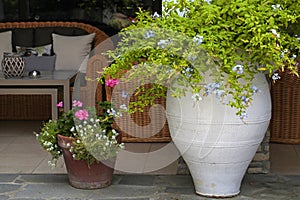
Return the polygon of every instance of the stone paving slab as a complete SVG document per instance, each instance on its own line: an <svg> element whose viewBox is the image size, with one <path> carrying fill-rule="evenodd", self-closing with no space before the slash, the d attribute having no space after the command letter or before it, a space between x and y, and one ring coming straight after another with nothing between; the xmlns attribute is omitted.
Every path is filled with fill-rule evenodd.
<svg viewBox="0 0 300 200"><path fill-rule="evenodd" d="M215 199L200 196L195 194L193 183L190 175L134 175L130 174L120 175L114 175L112 185L105 188L94 190L84 190L71 187L68 183L67 175L63 174L56 175L44 174L39 175L35 174L30 175L28 174L0 174L0 200L95 200L183 200L204 200ZM283 176L272 174L246 174L241 187L241 193L237 196L228 199L237 200L300 200L300 175L294 175Z"/></svg>

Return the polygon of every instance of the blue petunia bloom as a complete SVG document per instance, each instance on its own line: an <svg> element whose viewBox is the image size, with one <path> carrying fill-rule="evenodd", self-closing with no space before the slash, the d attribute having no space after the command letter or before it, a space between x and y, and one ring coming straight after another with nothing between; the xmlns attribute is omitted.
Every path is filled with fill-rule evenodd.
<svg viewBox="0 0 300 200"><path fill-rule="evenodd" d="M243 74L244 70L242 65L237 65L233 67L232 70L233 71L237 73L238 74Z"/></svg>

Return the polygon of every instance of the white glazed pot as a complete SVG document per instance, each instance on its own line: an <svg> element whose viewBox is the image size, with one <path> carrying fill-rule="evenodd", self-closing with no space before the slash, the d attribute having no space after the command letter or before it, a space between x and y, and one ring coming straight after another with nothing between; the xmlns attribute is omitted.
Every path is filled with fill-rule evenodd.
<svg viewBox="0 0 300 200"><path fill-rule="evenodd" d="M228 106L221 104L219 100L212 96L206 97L201 101L197 103L194 102L189 94L181 98L174 98L170 96L168 91L166 110L168 122L172 139L186 162L192 175L197 195L198 194L206 196L225 197L239 195L241 182L245 173L259 146L267 130L271 116L271 102L269 86L264 75L260 74L255 77L253 84L261 90L254 95L252 105L247 111L248 117L244 122L235 114L237 110Z"/></svg>

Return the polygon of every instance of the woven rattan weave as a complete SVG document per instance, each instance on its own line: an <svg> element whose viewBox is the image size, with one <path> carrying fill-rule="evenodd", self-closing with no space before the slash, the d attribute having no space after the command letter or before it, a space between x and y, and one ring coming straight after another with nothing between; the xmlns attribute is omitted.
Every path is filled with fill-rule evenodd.
<svg viewBox="0 0 300 200"><path fill-rule="evenodd" d="M279 74L281 78L274 84L273 83L271 87L272 105L272 117L270 125L271 136L270 139L271 142L287 143L292 144L300 144L300 80L297 76L290 74L287 70Z"/></svg>

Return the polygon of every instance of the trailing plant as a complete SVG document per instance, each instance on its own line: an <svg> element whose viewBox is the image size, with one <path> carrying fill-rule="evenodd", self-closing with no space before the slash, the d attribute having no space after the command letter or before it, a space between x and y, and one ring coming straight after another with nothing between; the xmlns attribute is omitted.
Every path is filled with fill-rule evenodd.
<svg viewBox="0 0 300 200"><path fill-rule="evenodd" d="M138 102L131 102L129 109L134 111L137 106L143 106L153 103L154 99L161 96L165 96L168 87L174 96L180 97L191 91L195 102L200 101L208 95L215 95L223 103L237 109L237 114L243 119L247 118L247 109L251 104L253 95L261 90L251 83L257 73L265 73L275 81L280 78L276 72L282 69L298 76L296 64L299 53L299 38L297 34L299 19L300 8L297 0L205 0L178 0L163 2L163 13L161 17L156 13L152 15L147 11L140 10L134 23L120 32L121 40L115 50L107 52L113 63L100 74L99 81L104 77L107 82L114 80L123 81L138 81L137 85L143 85L151 80L154 84L150 92L142 93L143 87L138 88L137 92L140 96ZM204 80L204 75L210 75L211 80Z"/></svg>

